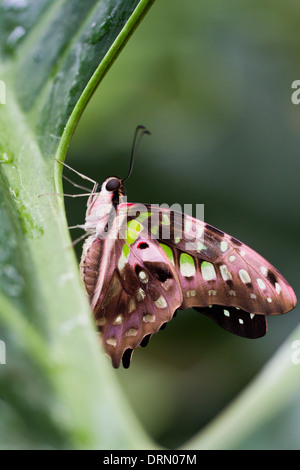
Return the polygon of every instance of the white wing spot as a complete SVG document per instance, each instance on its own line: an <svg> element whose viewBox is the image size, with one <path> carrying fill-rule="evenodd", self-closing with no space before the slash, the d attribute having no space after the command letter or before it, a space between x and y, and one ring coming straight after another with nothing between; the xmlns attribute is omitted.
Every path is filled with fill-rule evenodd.
<svg viewBox="0 0 300 470"><path fill-rule="evenodd" d="M195 297L196 293L196 290L188 290L187 293L187 297Z"/></svg>
<svg viewBox="0 0 300 470"><path fill-rule="evenodd" d="M209 290L208 293L209 296L213 295L214 297L216 294L216 290Z"/></svg>
<svg viewBox="0 0 300 470"><path fill-rule="evenodd" d="M165 298L162 296L160 296L155 302L155 304L157 307L163 309L161 308L166 308L167 306L167 304Z"/></svg>
<svg viewBox="0 0 300 470"><path fill-rule="evenodd" d="M119 259L118 264L118 268L120 272L122 272L128 261L128 257L122 252L122 253Z"/></svg>
<svg viewBox="0 0 300 470"><path fill-rule="evenodd" d="M230 314L228 310L224 309L223 311L225 316L230 317Z"/></svg>
<svg viewBox="0 0 300 470"><path fill-rule="evenodd" d="M227 242L223 241L220 243L220 248L222 252L224 252L228 249L228 245Z"/></svg>
<svg viewBox="0 0 300 470"><path fill-rule="evenodd" d="M152 323L155 322L155 315L151 314L145 314L143 317L143 321L147 323L148 322Z"/></svg>
<svg viewBox="0 0 300 470"><path fill-rule="evenodd" d="M221 265L220 268L221 275L224 281L229 280L233 279L232 278L231 274L226 265Z"/></svg>
<svg viewBox="0 0 300 470"><path fill-rule="evenodd" d="M139 277L141 281L142 282L146 284L147 282L148 284L148 279L149 281L147 273L144 271L140 271L139 273Z"/></svg>
<svg viewBox="0 0 300 470"><path fill-rule="evenodd" d="M242 324L244 323L243 319L239 318L239 323Z"/></svg>
<svg viewBox="0 0 300 470"><path fill-rule="evenodd" d="M236 257L233 255L232 254L229 258L229 261L232 262L234 261Z"/></svg>
<svg viewBox="0 0 300 470"><path fill-rule="evenodd" d="M272 303L272 299L269 297L267 297L267 301L270 303Z"/></svg>
<svg viewBox="0 0 300 470"><path fill-rule="evenodd" d="M251 293L250 296L250 298L255 299L258 297L253 293Z"/></svg>
<svg viewBox="0 0 300 470"><path fill-rule="evenodd" d="M138 332L138 330L134 328L130 328L130 329L126 331L125 336L136 336Z"/></svg>
<svg viewBox="0 0 300 470"><path fill-rule="evenodd" d="M190 277L194 276L196 271L194 261L192 257L183 253L180 257L180 271L183 277Z"/></svg>
<svg viewBox="0 0 300 470"><path fill-rule="evenodd" d="M260 289L262 290L266 289L266 286L263 280L259 278L257 279L257 283Z"/></svg>
<svg viewBox="0 0 300 470"><path fill-rule="evenodd" d="M236 296L236 292L234 290L230 290L229 293L231 296Z"/></svg>
<svg viewBox="0 0 300 470"><path fill-rule="evenodd" d="M250 313L250 318L253 319L255 315L256 314Z"/></svg>
<svg viewBox="0 0 300 470"><path fill-rule="evenodd" d="M145 291L141 288L139 288L136 295L137 300L140 301L144 300L146 296Z"/></svg>
<svg viewBox="0 0 300 470"><path fill-rule="evenodd" d="M106 343L114 347L116 347L117 343L116 339L112 337L110 339L109 337L106 341Z"/></svg>
<svg viewBox="0 0 300 470"><path fill-rule="evenodd" d="M136 303L134 298L130 298L128 306L128 313L132 313L136 308Z"/></svg>
<svg viewBox="0 0 300 470"><path fill-rule="evenodd" d="M243 269L240 269L239 272L239 276L241 280L244 284L250 283L251 281L251 279L247 271Z"/></svg>
<svg viewBox="0 0 300 470"><path fill-rule="evenodd" d="M266 276L267 274L267 268L265 266L261 266L260 269L261 273Z"/></svg>
<svg viewBox="0 0 300 470"><path fill-rule="evenodd" d="M116 316L113 322L114 325L118 325L122 324L123 319L123 315L121 314L120 314Z"/></svg>
<svg viewBox="0 0 300 470"><path fill-rule="evenodd" d="M201 269L202 275L204 280L208 281L211 280L216 279L216 273L214 267L211 263L204 261L201 265Z"/></svg>
<svg viewBox="0 0 300 470"><path fill-rule="evenodd" d="M281 287L280 286L276 281L275 286L275 287L277 294L280 294L281 290Z"/></svg>

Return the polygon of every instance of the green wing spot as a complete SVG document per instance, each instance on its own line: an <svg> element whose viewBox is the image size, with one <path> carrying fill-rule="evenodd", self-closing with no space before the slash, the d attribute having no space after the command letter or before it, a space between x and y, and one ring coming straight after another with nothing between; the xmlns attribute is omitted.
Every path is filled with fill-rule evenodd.
<svg viewBox="0 0 300 470"><path fill-rule="evenodd" d="M180 271L182 275L186 277L190 277L194 276L196 271L195 266L194 259L189 255L185 253L182 253L180 257Z"/></svg>
<svg viewBox="0 0 300 470"><path fill-rule="evenodd" d="M160 222L164 225L170 225L170 219L168 215L164 214L162 214L162 222Z"/></svg>
<svg viewBox="0 0 300 470"><path fill-rule="evenodd" d="M122 249L122 254L127 258L129 254L130 250L129 245L126 243L125 243Z"/></svg>
<svg viewBox="0 0 300 470"><path fill-rule="evenodd" d="M130 244L134 243L138 237L140 232L142 231L142 226L135 218L127 223L126 237L125 238L127 243Z"/></svg>
<svg viewBox="0 0 300 470"><path fill-rule="evenodd" d="M174 259L172 249L168 246L164 244L160 243L161 248L163 249L168 258L170 262L174 265Z"/></svg>
<svg viewBox="0 0 300 470"><path fill-rule="evenodd" d="M141 223L146 219L150 217L151 215L151 213L149 212L142 212L135 220Z"/></svg>
<svg viewBox="0 0 300 470"><path fill-rule="evenodd" d="M206 261L203 261L201 264L201 271L203 278L203 279L207 281L216 279L216 274L214 266L210 263Z"/></svg>
<svg viewBox="0 0 300 470"><path fill-rule="evenodd" d="M122 252L118 262L118 268L120 272L122 272L128 261L130 250L129 245L126 243L124 243L122 250Z"/></svg>
<svg viewBox="0 0 300 470"><path fill-rule="evenodd" d="M132 220L127 223L127 225L128 229L134 231L139 232L143 229L142 228L139 222L135 219Z"/></svg>
<svg viewBox="0 0 300 470"><path fill-rule="evenodd" d="M153 226L150 230L151 230L151 232L155 235L157 235L158 231L158 227L159 229L158 225Z"/></svg>

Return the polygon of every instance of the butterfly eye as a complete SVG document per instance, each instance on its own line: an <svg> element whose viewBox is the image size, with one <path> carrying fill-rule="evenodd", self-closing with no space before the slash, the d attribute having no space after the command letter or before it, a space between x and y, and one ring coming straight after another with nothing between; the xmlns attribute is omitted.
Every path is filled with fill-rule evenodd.
<svg viewBox="0 0 300 470"><path fill-rule="evenodd" d="M106 190L109 191L113 191L119 188L121 183L121 181L120 180L116 178L113 178L109 180L106 185Z"/></svg>

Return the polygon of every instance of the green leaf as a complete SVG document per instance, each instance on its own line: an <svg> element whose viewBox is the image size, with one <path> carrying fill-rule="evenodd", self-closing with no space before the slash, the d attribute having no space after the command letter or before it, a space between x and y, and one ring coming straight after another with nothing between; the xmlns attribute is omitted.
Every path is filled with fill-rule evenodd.
<svg viewBox="0 0 300 470"><path fill-rule="evenodd" d="M292 403L299 400L300 380L299 368L300 336L300 328L299 325L258 375L233 402L202 430L181 448L186 450L199 449L249 449L251 442L251 435L259 433L262 427L276 417ZM285 448L284 438L280 448Z"/></svg>
<svg viewBox="0 0 300 470"><path fill-rule="evenodd" d="M102 352L95 331L89 306L79 278L77 262L72 249L67 227L62 198L44 195L48 193L62 192L61 167L53 158L64 159L71 136L89 99L130 36L155 0L105 0L99 1L1 0L0 7L0 79L5 85L5 104L0 104L0 337L6 349L6 364L0 364L0 444L2 448L149 448L154 445L136 420L117 386L109 360Z"/></svg>

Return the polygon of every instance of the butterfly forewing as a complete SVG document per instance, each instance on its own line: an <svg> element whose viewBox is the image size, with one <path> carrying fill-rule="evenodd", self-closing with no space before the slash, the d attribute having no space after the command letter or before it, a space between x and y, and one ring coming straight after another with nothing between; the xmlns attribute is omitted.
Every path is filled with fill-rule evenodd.
<svg viewBox="0 0 300 470"><path fill-rule="evenodd" d="M170 255L176 266L183 294L183 303L181 308L196 306L207 306L211 304L224 305L242 308L247 312L266 315L284 314L296 306L296 298L294 292L282 275L266 260L253 250L238 240L211 226L187 215L172 213L166 210L151 206L151 213L157 212L161 214L161 221L168 217L170 224L170 234L169 239L163 239L158 232L158 241L169 248Z"/></svg>

